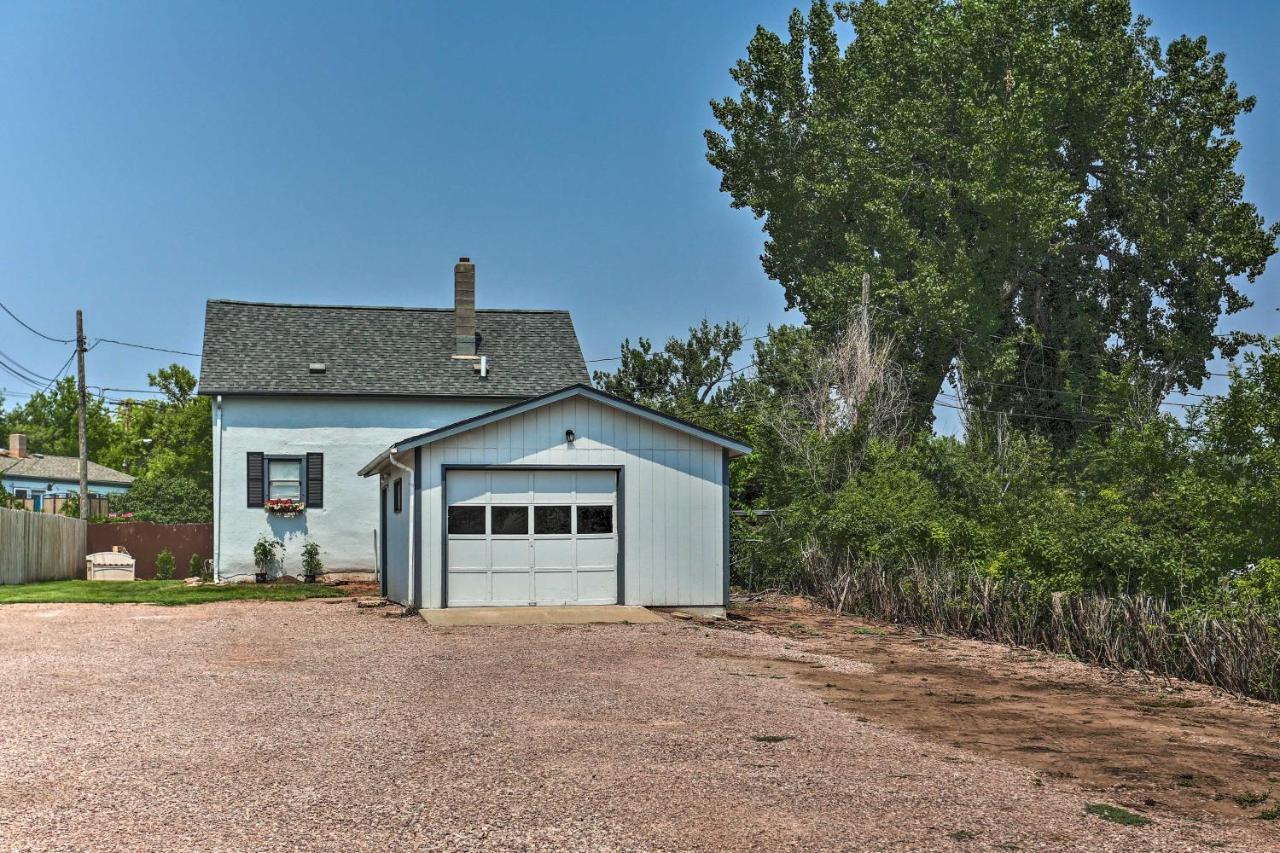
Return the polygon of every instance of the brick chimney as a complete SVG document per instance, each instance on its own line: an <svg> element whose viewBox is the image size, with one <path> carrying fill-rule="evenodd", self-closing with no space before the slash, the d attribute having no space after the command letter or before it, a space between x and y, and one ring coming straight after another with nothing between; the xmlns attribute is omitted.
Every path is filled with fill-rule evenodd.
<svg viewBox="0 0 1280 853"><path fill-rule="evenodd" d="M459 357L474 357L476 353L475 284L475 266L468 257L461 257L454 269L455 306L454 311L455 339L456 344L455 355Z"/></svg>
<svg viewBox="0 0 1280 853"><path fill-rule="evenodd" d="M9 435L9 456L19 458L24 458L28 456L27 447L27 438L24 434L14 433Z"/></svg>

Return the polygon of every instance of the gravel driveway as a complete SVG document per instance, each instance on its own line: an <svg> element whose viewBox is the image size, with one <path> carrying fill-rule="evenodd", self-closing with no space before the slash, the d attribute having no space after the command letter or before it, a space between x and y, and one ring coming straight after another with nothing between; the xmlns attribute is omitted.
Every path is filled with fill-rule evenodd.
<svg viewBox="0 0 1280 853"><path fill-rule="evenodd" d="M25 605L0 607L0 847L17 849L373 849L430 847L450 849L1048 849L1138 850L1246 847L1224 827L1164 820L1147 827L1123 827L1083 813L1088 797L1072 786L961 750L925 742L826 706L814 691L745 658L789 658L856 672L861 664L805 654L803 643L689 625L435 629L416 619L389 619L341 600L298 603L227 603L168 609L133 605Z"/></svg>

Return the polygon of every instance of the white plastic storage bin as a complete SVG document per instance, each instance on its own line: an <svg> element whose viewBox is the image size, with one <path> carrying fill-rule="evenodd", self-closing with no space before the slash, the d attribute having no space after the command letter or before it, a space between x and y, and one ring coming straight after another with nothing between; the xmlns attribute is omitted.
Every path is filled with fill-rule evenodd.
<svg viewBox="0 0 1280 853"><path fill-rule="evenodd" d="M86 557L86 579L91 580L134 580L136 562L134 558L127 553L105 552L91 554Z"/></svg>

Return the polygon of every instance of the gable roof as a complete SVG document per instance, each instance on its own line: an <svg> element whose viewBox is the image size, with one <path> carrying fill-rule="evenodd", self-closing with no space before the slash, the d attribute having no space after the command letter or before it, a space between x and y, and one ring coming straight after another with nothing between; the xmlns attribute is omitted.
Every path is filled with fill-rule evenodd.
<svg viewBox="0 0 1280 853"><path fill-rule="evenodd" d="M373 459L358 472L359 476L367 477L376 472L389 456L439 441L553 404L576 397L582 397L645 419L727 449L734 458L751 452L750 446L733 438L674 416L624 399L584 384L579 383L541 396L458 421L431 431L406 438L396 443Z"/></svg>
<svg viewBox="0 0 1280 853"><path fill-rule="evenodd" d="M77 457L42 455L29 455L24 457L0 456L0 476L50 482L79 482L79 461ZM92 484L127 486L134 482L134 477L91 461L88 464L88 482Z"/></svg>
<svg viewBox="0 0 1280 853"><path fill-rule="evenodd" d="M476 310L477 354L487 357L488 377L479 377L475 360L454 359L455 346L453 309L303 305L211 300L207 303L200 385L200 394L391 396L531 397L589 379L571 319L567 311L511 310ZM324 373L310 373L309 364L324 363Z"/></svg>

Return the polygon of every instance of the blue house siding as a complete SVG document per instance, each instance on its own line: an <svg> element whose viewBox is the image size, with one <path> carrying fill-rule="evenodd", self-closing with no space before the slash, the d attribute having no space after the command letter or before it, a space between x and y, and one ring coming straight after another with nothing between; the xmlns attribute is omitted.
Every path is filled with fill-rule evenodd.
<svg viewBox="0 0 1280 853"><path fill-rule="evenodd" d="M78 481L74 482L56 480L2 476L0 482L9 495L18 495L20 490L24 490L28 498L34 498L33 510L41 511L43 497L64 497L77 494L79 489ZM128 492L129 486L114 484L98 484L89 482L89 494L107 496Z"/></svg>

